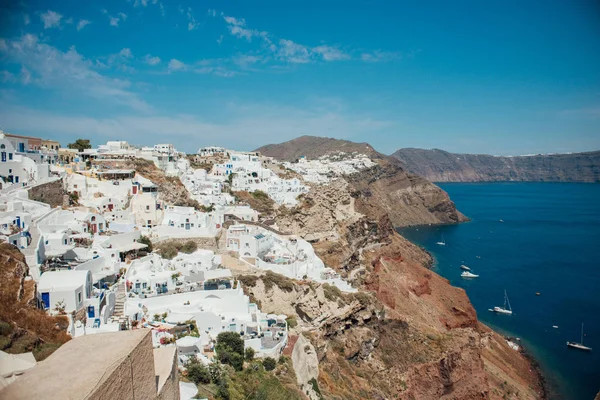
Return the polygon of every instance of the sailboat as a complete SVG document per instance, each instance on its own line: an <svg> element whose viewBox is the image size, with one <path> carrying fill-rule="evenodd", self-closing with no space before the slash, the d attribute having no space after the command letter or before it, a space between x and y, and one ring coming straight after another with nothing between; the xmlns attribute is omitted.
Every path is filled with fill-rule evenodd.
<svg viewBox="0 0 600 400"><path fill-rule="evenodd" d="M581 341L580 343L576 342L571 342L567 341L567 346L581 350L586 351L590 351L593 349L590 347L584 346L583 341L584 334L583 333L583 324L582 322L581 333Z"/></svg>
<svg viewBox="0 0 600 400"><path fill-rule="evenodd" d="M442 240L438 242L435 243L438 245L445 246L446 244L443 234L442 235Z"/></svg>
<svg viewBox="0 0 600 400"><path fill-rule="evenodd" d="M491 308L490 311L495 312L500 314L504 314L511 315L512 311L509 300L505 289L504 304L504 306L502 307L495 306L492 310Z"/></svg>

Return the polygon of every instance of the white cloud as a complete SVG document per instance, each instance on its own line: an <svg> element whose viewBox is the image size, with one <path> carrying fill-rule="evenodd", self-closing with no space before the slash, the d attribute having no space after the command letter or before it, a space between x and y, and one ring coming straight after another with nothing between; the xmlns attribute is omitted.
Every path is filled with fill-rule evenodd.
<svg viewBox="0 0 600 400"><path fill-rule="evenodd" d="M186 64L176 59L171 59L168 65L169 72L170 71L181 71L187 69L187 68Z"/></svg>
<svg viewBox="0 0 600 400"><path fill-rule="evenodd" d="M304 46L296 43L290 40L284 39L279 39L279 48L277 52L277 57L282 60L287 62L294 63L307 63L311 61L309 50Z"/></svg>
<svg viewBox="0 0 600 400"><path fill-rule="evenodd" d="M11 72L6 70L2 70L1 72L0 70L0 81L4 82L5 83L10 82L14 82L15 80L15 76Z"/></svg>
<svg viewBox="0 0 600 400"><path fill-rule="evenodd" d="M73 18L71 17L65 20L66 25L67 24L72 24L73 22Z"/></svg>
<svg viewBox="0 0 600 400"><path fill-rule="evenodd" d="M214 75L222 77L232 77L237 75L240 74L236 72L225 68L220 66L204 66L206 67L201 67L194 70L194 72L201 74L207 74Z"/></svg>
<svg viewBox="0 0 600 400"><path fill-rule="evenodd" d="M28 34L16 39L7 41L5 50L0 46L7 62L19 65L26 70L26 74L22 72L22 78L43 88L60 90L68 92L72 96L84 95L93 98L105 100L109 99L139 111L149 111L150 107L135 93L130 90L130 81L107 77L94 70L92 62L86 59L72 46L68 51L64 52L47 44L40 42L35 35Z"/></svg>
<svg viewBox="0 0 600 400"><path fill-rule="evenodd" d="M221 36L215 41L220 45L222 43L223 39L223 35L219 35Z"/></svg>
<svg viewBox="0 0 600 400"><path fill-rule="evenodd" d="M29 70L24 66L22 66L21 69L21 79L23 84L28 85L31 81L31 74Z"/></svg>
<svg viewBox="0 0 600 400"><path fill-rule="evenodd" d="M119 53L120 56L126 58L132 58L133 56L131 49L127 48L123 48Z"/></svg>
<svg viewBox="0 0 600 400"><path fill-rule="evenodd" d="M216 16L217 13L215 9L208 9L208 15L213 17L217 17Z"/></svg>
<svg viewBox="0 0 600 400"><path fill-rule="evenodd" d="M156 65L160 63L161 61L161 59L160 58L156 56L152 56L149 54L147 54L144 58L145 62L150 65Z"/></svg>
<svg viewBox="0 0 600 400"><path fill-rule="evenodd" d="M49 10L45 13L40 14L41 21L42 20L44 25L44 29L55 28L60 26L60 22L62 18L62 15L56 12Z"/></svg>
<svg viewBox="0 0 600 400"><path fill-rule="evenodd" d="M244 38L249 41L255 36L266 36L266 32L260 32L256 30L246 28L246 23L243 18L239 19L229 16L223 16L223 20L224 19L231 34L239 38Z"/></svg>
<svg viewBox="0 0 600 400"><path fill-rule="evenodd" d="M191 31L197 28L198 26L198 24L194 16L193 17L192 9L188 7L187 13L188 23L188 31Z"/></svg>
<svg viewBox="0 0 600 400"><path fill-rule="evenodd" d="M77 30L79 31L91 23L89 20L82 19L78 22L77 26Z"/></svg>
<svg viewBox="0 0 600 400"><path fill-rule="evenodd" d="M24 26L25 25L29 25L30 23L30 18L28 14L24 14L23 17Z"/></svg>
<svg viewBox="0 0 600 400"><path fill-rule="evenodd" d="M141 6L146 7L148 3L148 0L135 0L134 5L134 7L137 7L141 5Z"/></svg>
<svg viewBox="0 0 600 400"><path fill-rule="evenodd" d="M322 56L323 60L328 61L348 60L351 58L350 55L335 47L324 45L313 47L312 52L313 52Z"/></svg>
<svg viewBox="0 0 600 400"><path fill-rule="evenodd" d="M121 21L126 21L128 17L126 13L121 12L117 13L117 16L112 16L107 14L109 13L104 9L102 11L103 13L108 15L109 17L109 25L117 27Z"/></svg>

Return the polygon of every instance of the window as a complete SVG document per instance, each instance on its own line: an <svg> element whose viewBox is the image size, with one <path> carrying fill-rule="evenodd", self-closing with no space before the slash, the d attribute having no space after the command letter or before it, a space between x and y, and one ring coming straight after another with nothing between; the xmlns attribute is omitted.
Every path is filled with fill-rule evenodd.
<svg viewBox="0 0 600 400"><path fill-rule="evenodd" d="M146 207L146 210L150 210L150 206L148 204Z"/></svg>
<svg viewBox="0 0 600 400"><path fill-rule="evenodd" d="M82 294L80 291L78 294L78 302L81 303L82 301Z"/></svg>
<svg viewBox="0 0 600 400"><path fill-rule="evenodd" d="M9 160L13 160L13 153L8 153L8 158Z"/></svg>

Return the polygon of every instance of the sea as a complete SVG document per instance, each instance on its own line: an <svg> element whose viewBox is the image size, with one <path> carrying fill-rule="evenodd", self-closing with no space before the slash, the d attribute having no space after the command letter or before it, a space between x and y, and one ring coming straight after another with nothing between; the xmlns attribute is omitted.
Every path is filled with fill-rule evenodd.
<svg viewBox="0 0 600 400"><path fill-rule="evenodd" d="M451 284L465 289L481 321L502 334L520 338L520 342L539 364L547 381L550 399L592 400L600 390L600 184L568 183L455 183L438 185L448 193L460 211L470 218L470 222L454 225L413 227L399 230L406 238L430 251L435 258L434 271L450 280ZM493 306L503 306L505 289L513 311L513 315L498 315L489 311ZM594 348L590 353L566 347L566 341L580 341L582 324L584 331L584 345ZM462 264L467 265L480 278L466 279L460 277ZM445 240L446 246L435 244Z"/></svg>

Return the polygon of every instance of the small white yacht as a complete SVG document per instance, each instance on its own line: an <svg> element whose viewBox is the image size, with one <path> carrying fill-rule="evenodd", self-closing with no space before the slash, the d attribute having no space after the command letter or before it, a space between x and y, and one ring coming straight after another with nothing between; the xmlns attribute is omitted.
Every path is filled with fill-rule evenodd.
<svg viewBox="0 0 600 400"><path fill-rule="evenodd" d="M512 311L509 300L505 289L504 304L504 306L502 307L495 306L492 310L491 308L490 311L495 312L501 314L511 315Z"/></svg>
<svg viewBox="0 0 600 400"><path fill-rule="evenodd" d="M465 265L461 265L460 268L463 270L468 271L472 270L467 266Z"/></svg>
<svg viewBox="0 0 600 400"><path fill-rule="evenodd" d="M465 271L461 273L461 277L466 278L476 278L480 276L475 274L474 274L468 271Z"/></svg>
<svg viewBox="0 0 600 400"><path fill-rule="evenodd" d="M435 243L438 245L445 246L446 244L443 234L442 236L442 240L438 242Z"/></svg>
<svg viewBox="0 0 600 400"><path fill-rule="evenodd" d="M582 322L581 333L581 342L571 342L567 341L566 343L568 347L570 347L585 351L590 351L593 349L590 347L584 346L583 341L584 334L583 333L583 324Z"/></svg>

